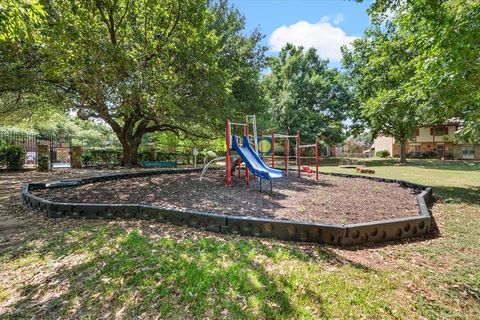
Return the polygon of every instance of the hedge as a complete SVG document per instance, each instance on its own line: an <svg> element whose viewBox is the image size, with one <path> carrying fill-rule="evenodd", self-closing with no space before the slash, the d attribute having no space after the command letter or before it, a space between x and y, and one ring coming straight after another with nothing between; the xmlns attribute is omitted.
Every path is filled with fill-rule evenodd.
<svg viewBox="0 0 480 320"><path fill-rule="evenodd" d="M21 170L24 164L26 152L23 146L19 146L12 144L5 144L0 142L0 166L6 166L7 170L16 171Z"/></svg>

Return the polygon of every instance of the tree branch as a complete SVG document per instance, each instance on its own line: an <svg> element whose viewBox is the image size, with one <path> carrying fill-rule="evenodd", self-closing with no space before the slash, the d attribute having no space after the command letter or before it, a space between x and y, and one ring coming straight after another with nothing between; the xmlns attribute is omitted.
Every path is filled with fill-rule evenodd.
<svg viewBox="0 0 480 320"><path fill-rule="evenodd" d="M172 17L173 13L172 11L168 19L167 26L163 32L162 33L158 40L158 43L156 47L154 52L147 56L144 61L143 66L146 67L148 63L160 53L162 46L162 41L170 38L172 35L178 24L180 20L181 14L181 3L179 3L179 6L177 12L175 21L174 21L173 25L167 33L167 31L169 28L171 20L171 15ZM165 33L168 35L164 38Z"/></svg>
<svg viewBox="0 0 480 320"><path fill-rule="evenodd" d="M96 6L100 13L101 20L105 23L109 32L110 38L113 45L117 44L116 38L115 27L113 17L114 10L112 6L108 11L108 20L103 9L103 1L99 0L95 0Z"/></svg>

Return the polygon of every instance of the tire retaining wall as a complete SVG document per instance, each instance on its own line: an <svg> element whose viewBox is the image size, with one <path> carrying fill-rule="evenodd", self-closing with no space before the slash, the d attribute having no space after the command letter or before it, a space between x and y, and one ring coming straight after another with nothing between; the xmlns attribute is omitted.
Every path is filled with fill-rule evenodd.
<svg viewBox="0 0 480 320"><path fill-rule="evenodd" d="M40 212L51 218L60 218L64 217L94 219L131 219L135 218L192 227L215 232L236 234L248 236L266 237L284 240L323 243L344 246L357 245L368 242L383 242L423 236L430 231L432 218L429 209L433 201L432 191L431 187L398 180L367 176L336 173L321 172L321 174L360 179L367 179L389 183L395 183L421 192L417 196L419 211L417 216L355 224L323 224L243 216L227 215L210 212L204 212L163 208L146 204L108 204L86 203L71 203L53 202L34 195L29 191L41 189L73 187L91 183L164 174L180 174L200 171L202 169L174 169L172 170L154 170L131 173L105 175L80 179L63 180L45 183L28 183L24 185L22 192L22 201L28 208Z"/></svg>

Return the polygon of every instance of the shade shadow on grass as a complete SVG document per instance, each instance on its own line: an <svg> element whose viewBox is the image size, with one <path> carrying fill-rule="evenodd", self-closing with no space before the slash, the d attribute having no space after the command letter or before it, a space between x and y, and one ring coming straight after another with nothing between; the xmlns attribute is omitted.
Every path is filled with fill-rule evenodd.
<svg viewBox="0 0 480 320"><path fill-rule="evenodd" d="M265 244L258 240L236 238L228 241L212 238L179 241L166 237L155 241L137 231L127 231L121 228L107 228L103 226L87 226L76 230L72 229L50 238L43 246L26 248L21 255L13 255L17 260L35 253L41 261L58 261L77 255L87 255L76 263L56 268L46 280L38 283L25 283L21 289L21 298L11 306L11 311L0 316L6 318L30 317L43 318L118 316L130 318L145 315L160 315L165 318L285 318L295 318L304 313L302 302L314 306L318 312L328 316L331 306L322 295L309 288L299 292L297 274L289 270L289 266L304 263L315 265L349 266L363 275L377 272L366 267L341 258L328 249L315 248L312 252L304 252L293 247L280 244ZM342 279L327 273L324 284L330 291ZM285 265L284 274L278 274L278 264ZM361 295L362 288L353 287L357 295Z"/></svg>
<svg viewBox="0 0 480 320"><path fill-rule="evenodd" d="M480 187L476 186L470 186L469 188L465 188L449 186L435 186L433 189L435 195L440 197L441 200L445 202L458 203L473 204L480 205Z"/></svg>

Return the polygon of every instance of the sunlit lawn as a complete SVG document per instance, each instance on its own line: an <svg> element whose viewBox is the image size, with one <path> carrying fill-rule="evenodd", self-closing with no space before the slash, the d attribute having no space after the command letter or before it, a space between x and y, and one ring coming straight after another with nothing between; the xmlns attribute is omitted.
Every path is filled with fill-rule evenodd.
<svg viewBox="0 0 480 320"><path fill-rule="evenodd" d="M61 229L53 222L38 218L36 222L43 235L39 238L0 256L0 317L53 318L143 317L148 318L223 318L230 319L287 318L377 319L396 318L405 319L426 318L480 319L480 164L442 163L438 161L417 161L405 166L397 166L387 162L372 162L378 176L398 178L433 186L438 200L432 209L441 235L417 241L350 249L203 233L192 229L141 222L124 223L120 222L83 221L65 222ZM326 165L322 171L354 172ZM7 210L20 206L9 204Z"/></svg>

